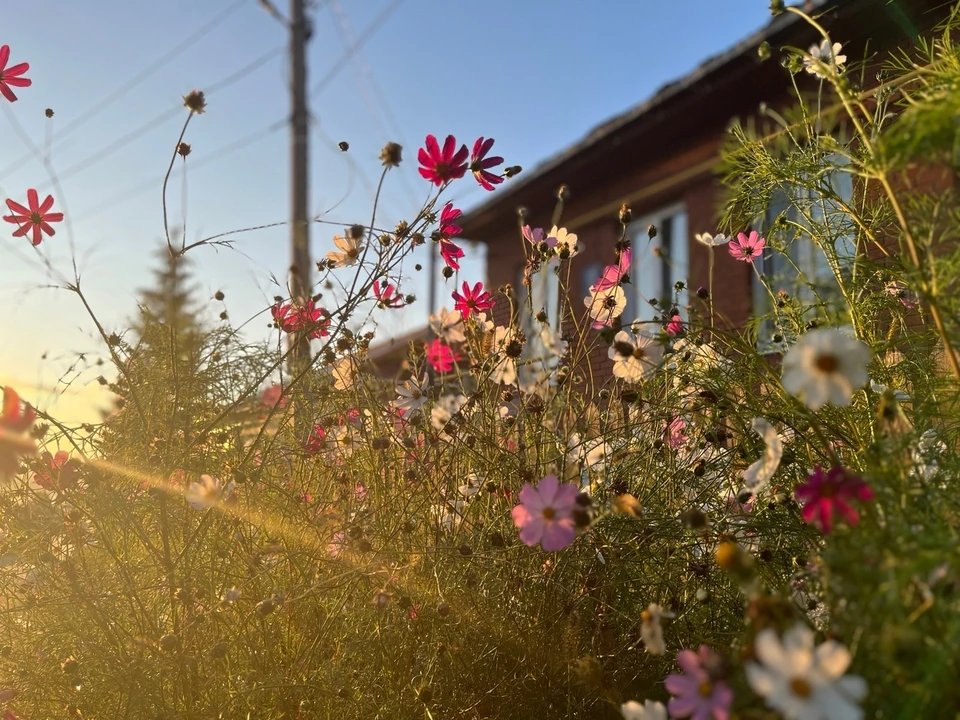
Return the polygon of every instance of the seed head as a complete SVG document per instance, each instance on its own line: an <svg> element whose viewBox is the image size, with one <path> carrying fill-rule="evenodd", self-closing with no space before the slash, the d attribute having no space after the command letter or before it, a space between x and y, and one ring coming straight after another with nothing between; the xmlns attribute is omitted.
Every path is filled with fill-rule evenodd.
<svg viewBox="0 0 960 720"><path fill-rule="evenodd" d="M402 160L402 146L393 142L388 142L381 151L379 160L380 159L384 167L398 167Z"/></svg>
<svg viewBox="0 0 960 720"><path fill-rule="evenodd" d="M195 89L183 97L184 105L192 113L203 114L206 108L206 102L204 93L199 90Z"/></svg>
<svg viewBox="0 0 960 720"><path fill-rule="evenodd" d="M182 158L186 158L192 151L192 147L189 143L181 142L177 146L176 151Z"/></svg>

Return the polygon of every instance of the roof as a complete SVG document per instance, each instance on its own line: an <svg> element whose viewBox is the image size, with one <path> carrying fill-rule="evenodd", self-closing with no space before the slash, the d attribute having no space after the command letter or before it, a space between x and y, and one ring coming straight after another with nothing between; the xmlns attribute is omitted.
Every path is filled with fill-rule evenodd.
<svg viewBox="0 0 960 720"><path fill-rule="evenodd" d="M619 115L613 117L590 130L583 139L514 179L488 200L465 212L458 221L463 226L469 226L482 215L507 202L524 188L592 148L601 141L613 135L626 126L695 87L707 78L743 56L753 53L762 42L771 40L802 21L798 15L791 13L782 13L775 17L764 27L736 43L733 47L704 61L688 74L664 85L650 97ZM820 11L840 3L842 0L810 0L804 4L807 11ZM847 5L854 4L847 0Z"/></svg>

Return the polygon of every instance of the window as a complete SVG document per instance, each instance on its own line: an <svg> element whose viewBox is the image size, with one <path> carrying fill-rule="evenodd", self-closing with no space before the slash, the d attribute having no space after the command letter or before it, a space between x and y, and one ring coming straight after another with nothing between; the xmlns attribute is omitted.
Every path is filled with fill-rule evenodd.
<svg viewBox="0 0 960 720"><path fill-rule="evenodd" d="M805 187L780 189L775 192L757 228L769 241L757 268L774 294L782 290L806 305L823 303L828 311L843 303L835 272L835 268L843 273L855 256L855 230L850 219L843 211L838 199L845 204L851 203L853 192L852 175L842 169L843 159L838 155L828 159L834 167L823 179L820 189ZM767 315L773 310L773 298L756 276L753 285L753 308L755 316ZM765 347L773 345L773 337L777 332L775 318L765 318L758 328L758 345ZM811 240L811 234L832 240L830 253L825 253L820 245ZM784 231L777 229L777 220L782 217L789 223ZM784 250L772 249L771 242Z"/></svg>
<svg viewBox="0 0 960 720"><path fill-rule="evenodd" d="M625 286L628 296L623 318L624 325L634 320L651 320L657 313L650 307L649 300L657 300L659 309L667 310L675 304L681 316L686 320L687 290L676 293L675 284L679 281L687 282L689 244L687 217L683 203L669 206L635 220L628 229L633 251L631 274L631 286ZM656 237L649 239L648 228L652 223L657 229Z"/></svg>
<svg viewBox="0 0 960 720"><path fill-rule="evenodd" d="M560 262L554 257L543 264L538 272L532 275L529 291L531 314L527 304L528 290L523 284L524 268L519 269L518 280L519 326L528 339L523 360L533 360L536 367L530 369L530 363L524 363L523 367L529 370L541 370L545 367L552 368L558 364L558 358L546 348L541 336L544 326L536 320L536 316L542 308L547 315L549 327L556 333L560 333L559 300L559 277L557 271ZM521 377L525 379L523 371Z"/></svg>

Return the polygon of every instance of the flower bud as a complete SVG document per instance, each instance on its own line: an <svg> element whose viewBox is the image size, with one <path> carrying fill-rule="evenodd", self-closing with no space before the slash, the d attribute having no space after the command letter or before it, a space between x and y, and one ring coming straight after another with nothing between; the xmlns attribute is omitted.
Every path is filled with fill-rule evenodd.
<svg viewBox="0 0 960 720"><path fill-rule="evenodd" d="M340 141L338 144L338 148L343 152L347 152L349 149L349 144L345 141Z"/></svg>
<svg viewBox="0 0 960 720"><path fill-rule="evenodd" d="M629 224L633 219L631 210L627 204L623 204L619 211L619 220L620 224L625 226Z"/></svg>

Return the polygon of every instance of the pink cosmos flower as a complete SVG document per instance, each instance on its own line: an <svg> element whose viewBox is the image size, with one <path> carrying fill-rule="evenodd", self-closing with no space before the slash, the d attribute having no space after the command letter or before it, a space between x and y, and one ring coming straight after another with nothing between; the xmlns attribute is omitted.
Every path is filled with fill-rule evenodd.
<svg viewBox="0 0 960 720"><path fill-rule="evenodd" d="M470 170L483 188L489 191L494 191L494 185L502 183L504 178L489 172L490 168L503 164L504 158L497 156L485 158L494 143L494 139L481 137L475 141L470 163Z"/></svg>
<svg viewBox="0 0 960 720"><path fill-rule="evenodd" d="M41 487L49 491L62 491L75 485L79 478L79 469L78 464L75 460L71 460L68 451L58 451L55 456L45 451L41 457L41 462L46 466L34 474L34 481Z"/></svg>
<svg viewBox="0 0 960 720"><path fill-rule="evenodd" d="M512 508L512 516L516 527L520 529L519 535L522 542L531 547L539 543L544 551L556 551L566 548L574 541L576 534L573 512L579 491L576 485L559 483L556 476L548 475L542 479L536 488L525 482L519 496L521 504Z"/></svg>
<svg viewBox="0 0 960 720"><path fill-rule="evenodd" d="M532 228L528 225L524 225L521 230L523 237L534 246L536 246L545 241L543 228ZM547 241L553 240L553 247L556 243L556 238L548 238Z"/></svg>
<svg viewBox="0 0 960 720"><path fill-rule="evenodd" d="M0 482L15 475L19 469L21 456L34 454L36 448L35 442L26 434L36 418L36 413L30 405L21 404L19 396L10 386L4 387L2 411L0 415Z"/></svg>
<svg viewBox="0 0 960 720"><path fill-rule="evenodd" d="M431 134L426 137L425 143L426 147L419 150L418 159L421 166L419 169L420 175L437 186L441 186L452 180L462 178L466 171L468 151L465 145L461 145L460 149L456 150L456 138L451 135L447 135L442 151L436 137Z"/></svg>
<svg viewBox="0 0 960 720"><path fill-rule="evenodd" d="M284 332L289 333L309 331L309 339L315 339L329 335L330 319L322 307L315 306L314 302L311 298L304 303L278 303L271 308L271 313L277 326Z"/></svg>
<svg viewBox="0 0 960 720"><path fill-rule="evenodd" d="M590 287L590 292L594 294L607 290L619 284L629 273L632 260L632 248L626 247L620 253L618 264L606 267L600 279Z"/></svg>
<svg viewBox="0 0 960 720"><path fill-rule="evenodd" d="M448 372L453 369L456 362L462 359L460 353L453 350L439 339L435 339L426 345L426 356L428 361L436 372Z"/></svg>
<svg viewBox="0 0 960 720"><path fill-rule="evenodd" d="M733 693L725 682L714 681L711 671L718 664L719 658L707 645L701 645L698 654L688 649L678 652L677 661L684 674L670 674L665 680L665 686L674 696L667 705L671 718L684 718L689 717L694 720L726 720L729 716L729 708L733 699Z"/></svg>
<svg viewBox="0 0 960 720"><path fill-rule="evenodd" d="M268 408L273 408L284 409L288 403L288 397L283 396L284 387L275 383L263 390L260 396L260 402Z"/></svg>
<svg viewBox="0 0 960 720"><path fill-rule="evenodd" d="M318 454L326 448L326 430L320 425L316 423L310 435L307 439L304 445L306 452L312 456Z"/></svg>
<svg viewBox="0 0 960 720"><path fill-rule="evenodd" d="M374 283L373 288L374 294L378 302L379 307L384 308L391 308L398 309L404 306L404 301L397 291L394 285L385 280Z"/></svg>
<svg viewBox="0 0 960 720"><path fill-rule="evenodd" d="M673 449L678 449L689 440L684 433L687 423L680 417L676 417L665 428L663 434L663 442Z"/></svg>
<svg viewBox="0 0 960 720"><path fill-rule="evenodd" d="M741 261L750 262L755 258L760 256L765 246L765 238L760 237L758 231L751 231L749 236L742 232L738 234L737 238L728 244L728 251L731 256Z"/></svg>
<svg viewBox="0 0 960 720"><path fill-rule="evenodd" d="M55 231L50 223L63 221L63 213L55 213L49 212L55 202L51 194L40 205L38 195L36 189L28 189L27 194L28 208L7 198L6 203L12 215L3 216L3 220L19 226L13 233L13 237L21 237L32 231L32 244L37 247L42 241L44 233L50 236L55 236ZM0 84L0 90L4 86Z"/></svg>
<svg viewBox="0 0 960 720"><path fill-rule="evenodd" d="M441 211L439 222L439 231L442 238L450 239L462 232L462 227L455 223L462 214L461 210L453 207L452 203L448 202Z"/></svg>
<svg viewBox="0 0 960 720"><path fill-rule="evenodd" d="M483 312L492 308L495 304L489 292L484 290L482 282L478 282L471 288L465 280L462 285L463 295L456 291L452 292L452 297L455 302L455 310L459 311L464 319L468 317L474 312Z"/></svg>
<svg viewBox="0 0 960 720"><path fill-rule="evenodd" d="M10 47L4 44L0 49L0 93L10 102L14 102L18 99L10 87L27 87L32 85L32 80L20 76L29 70L29 63L23 63L7 68L10 54Z"/></svg>
<svg viewBox="0 0 960 720"><path fill-rule="evenodd" d="M663 326L664 332L671 337L675 337L683 333L683 325L681 317L678 315L674 315L668 323Z"/></svg>
<svg viewBox="0 0 960 720"><path fill-rule="evenodd" d="M439 245L440 247L440 253L447 267L456 270L460 270L459 260L464 257L464 252L462 248L448 240L441 238Z"/></svg>
<svg viewBox="0 0 960 720"><path fill-rule="evenodd" d="M874 499L874 492L862 478L841 467L832 467L826 472L819 466L815 466L812 474L808 476L806 483L795 488L795 498L803 504L802 515L805 521L818 527L826 534L833 530L834 513L838 511L852 527L859 523L859 513L850 505L849 501L865 502Z"/></svg>

